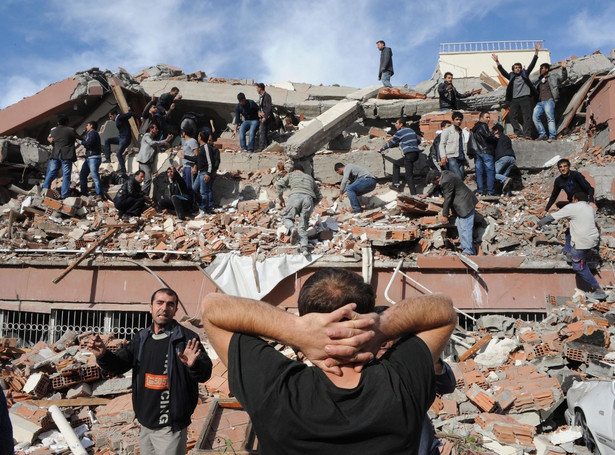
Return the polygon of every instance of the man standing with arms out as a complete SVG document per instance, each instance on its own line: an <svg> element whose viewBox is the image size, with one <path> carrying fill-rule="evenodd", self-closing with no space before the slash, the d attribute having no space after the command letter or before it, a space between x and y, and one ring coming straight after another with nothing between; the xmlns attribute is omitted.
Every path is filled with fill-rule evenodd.
<svg viewBox="0 0 615 455"><path fill-rule="evenodd" d="M438 360L456 324L456 315L449 297L439 294L410 298L393 306L380 315L374 313L374 291L359 275L342 268L325 268L314 273L301 288L298 303L300 317L263 302L211 293L204 299L202 317L209 340L228 369L230 389L251 417L262 454L396 454L417 452L423 419L435 396L434 377L440 367ZM287 358L257 336L264 336L298 348L315 366L310 366ZM380 359L367 363L384 342L399 339Z"/></svg>
<svg viewBox="0 0 615 455"><path fill-rule="evenodd" d="M416 188L413 181L413 173L414 163L418 160L420 151L418 146L421 141L419 137L412 128L407 127L404 118L399 118L395 124L396 132L392 138L388 141L386 145L379 150L380 153L389 148L400 146L403 153L403 159L393 161L393 183L390 188L398 192L402 192L404 187L404 183L400 183L400 168L403 163L405 170L405 182L408 186L411 195L416 194Z"/></svg>
<svg viewBox="0 0 615 455"><path fill-rule="evenodd" d="M599 244L599 233L595 223L595 209L588 204L588 195L580 190L573 195L572 202L560 210L541 219L538 223L539 228L555 220L566 219L570 220L569 228L570 234L570 241L567 234L566 243L570 242L570 251L572 262L572 267L578 277L590 287L591 291L587 297L597 300L605 300L607 296L591 272L587 264L586 260L588 252L594 248Z"/></svg>
<svg viewBox="0 0 615 455"><path fill-rule="evenodd" d="M381 41L377 41L377 47L381 53L380 58L380 62L378 80L381 80L384 87L388 88L392 87L390 80L394 73L393 69L392 54L392 49L386 46L384 41L380 40Z"/></svg>
<svg viewBox="0 0 615 455"><path fill-rule="evenodd" d="M105 140L105 162L110 162L111 150L110 148L111 144L117 144L116 156L118 161L119 170L122 174L126 174L126 169L123 155L125 150L128 148L132 140L131 133L131 127L129 121L130 118L138 118L137 114L131 111L124 114L118 114L118 110L114 110L109 113L109 119L115 122L117 128L119 133L119 137L110 137Z"/></svg>
<svg viewBox="0 0 615 455"><path fill-rule="evenodd" d="M300 248L300 252L305 256L309 255L307 230L310 217L315 207L322 199L321 193L314 179L309 175L305 173L304 168L301 164L295 162L291 172L277 181L275 185L277 194L280 200L280 205L287 208L284 214L283 224L287 229L287 233L291 233L291 242L298 236ZM283 193L285 189L291 189L286 203L283 197ZM294 229L295 217L299 216L298 228Z"/></svg>
<svg viewBox="0 0 615 455"><path fill-rule="evenodd" d="M481 93L482 89L477 89L470 91L468 91L462 94L458 92L452 83L453 79L453 74L447 71L444 75L444 80L438 85L439 103L441 111L448 110L455 110L459 108L457 101L460 99L466 98L473 95Z"/></svg>
<svg viewBox="0 0 615 455"><path fill-rule="evenodd" d="M86 126L87 138L83 141L78 141L80 145L84 146L86 150L85 157L85 161L82 166L80 173L80 189L83 196L88 196L87 176L91 175L94 185L96 194L98 198L102 198L102 191L100 182L99 171L101 163L101 156L102 150L100 137L97 131L98 123L95 121L89 121Z"/></svg>
<svg viewBox="0 0 615 455"><path fill-rule="evenodd" d="M562 71L559 77L554 74L549 74L550 66L548 63L542 63L539 68L540 76L535 83L535 87L538 94L538 101L533 112L533 121L539 135L538 140L552 140L556 138L557 132L554 111L556 103L559 97L559 86L567 77L566 60L562 60L561 65ZM548 133L548 137L542 122L542 116L544 113L547 117Z"/></svg>
<svg viewBox="0 0 615 455"><path fill-rule="evenodd" d="M148 132L143 136L140 149L137 158L140 170L144 171L145 174L143 186L143 191L145 195L149 197L151 185L152 177L153 163L157 153L163 149L169 147L169 143L172 138L172 135L167 136L166 140L159 141L154 139L159 137L160 132L156 123L152 123Z"/></svg>
<svg viewBox="0 0 615 455"><path fill-rule="evenodd" d="M343 176L340 186L340 194L337 196L341 202L346 192L350 201L353 213L359 213L363 211L360 203L358 197L374 190L376 186L376 179L368 170L355 164L345 165L339 162L334 165L334 169L337 174Z"/></svg>
<svg viewBox="0 0 615 455"><path fill-rule="evenodd" d="M516 161L515 153L512 146L512 142L508 136L504 134L504 130L501 124L497 124L492 129L495 137L497 138L497 144L495 150L495 177L502 185L502 194L510 195L510 186L513 180L508 176Z"/></svg>
<svg viewBox="0 0 615 455"><path fill-rule="evenodd" d="M75 141L82 139L73 128L68 127L68 117L63 114L58 116L57 126L52 129L47 140L52 144L52 151L51 156L48 162L47 171L42 188L49 189L60 168L62 169L62 175L61 198L63 199L69 196L71 177L71 172L73 163L76 159Z"/></svg>
<svg viewBox="0 0 615 455"><path fill-rule="evenodd" d="M257 104L252 100L247 100L244 93L240 93L237 95L238 103L235 110L233 138L237 133L238 128L241 121L241 126L239 128L239 138L242 151L254 152L254 143L257 129L259 125L259 109ZM245 136L248 129L249 129L249 141L247 147L246 146ZM243 116L243 123L241 120L241 116Z"/></svg>
<svg viewBox="0 0 615 455"><path fill-rule="evenodd" d="M448 223L451 207L457 216L456 223L463 254L475 255L476 251L473 241L473 231L475 211L475 207L478 201L473 192L452 172L444 170L441 172L431 169L427 175L426 180L433 185L428 194L429 195L439 189L444 197L444 201L441 213L438 218L443 223Z"/></svg>
<svg viewBox="0 0 615 455"><path fill-rule="evenodd" d="M256 88L259 95L259 110L258 114L260 123L259 124L259 149L264 150L268 144L268 126L273 116L273 108L271 95L265 91L265 87L264 83L259 83Z"/></svg>
<svg viewBox="0 0 615 455"><path fill-rule="evenodd" d="M475 158L475 165L477 188L478 195L485 195L484 180L484 172L486 176L487 190L486 195L495 195L495 172L494 155L497 138L491 132L488 124L490 120L490 114L482 111L479 115L479 120L474 126L471 131L474 136L477 148Z"/></svg>
<svg viewBox="0 0 615 455"><path fill-rule="evenodd" d="M457 111L452 113L452 125L444 129L441 134L440 144L439 148L441 156L440 166L451 171L463 181L465 177L465 167L467 151L467 143L464 139L463 132L460 127L463 120L463 114Z"/></svg>
<svg viewBox="0 0 615 455"><path fill-rule="evenodd" d="M537 97L536 89L529 79L529 77L537 61L540 48L540 43L536 43L535 48L535 53L527 69L523 69L521 63L514 63L512 67L512 72L508 73L502 66L499 61L497 54L492 54L493 61L495 61L502 76L509 80L509 83L506 90L506 101L510 103L510 109L508 117L516 135L524 138L531 139L532 111L532 99ZM518 121L519 114L521 114L523 125L523 130Z"/></svg>
<svg viewBox="0 0 615 455"><path fill-rule="evenodd" d="M198 335L178 323L174 319L179 303L177 294L171 288L161 288L151 296L150 311L153 321L151 326L142 330L125 346L115 353L107 351L100 337L96 335L88 341L88 348L95 356L100 367L115 374L122 374L132 368L132 398L135 414L141 426L139 442L141 455L186 454L187 429L198 400L198 383L206 381L211 376L212 363L200 344Z"/></svg>

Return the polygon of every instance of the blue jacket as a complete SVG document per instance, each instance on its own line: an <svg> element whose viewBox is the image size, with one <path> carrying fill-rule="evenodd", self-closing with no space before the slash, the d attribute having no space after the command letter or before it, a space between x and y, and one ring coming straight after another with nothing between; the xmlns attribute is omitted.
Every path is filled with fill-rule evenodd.
<svg viewBox="0 0 615 455"><path fill-rule="evenodd" d="M98 132L94 130L92 130L87 133L87 138L80 143L85 147L86 151L86 157L101 155L102 151L101 142L100 136Z"/></svg>
<svg viewBox="0 0 615 455"><path fill-rule="evenodd" d="M235 110L235 115L234 124L239 124L241 119L240 118L241 114L245 120L258 120L258 114L259 108L257 104L252 100L247 100L247 105L245 106L241 105L241 103L237 103Z"/></svg>
<svg viewBox="0 0 615 455"><path fill-rule="evenodd" d="M132 111L126 113L118 114L115 120L116 125L118 129L120 137L129 138L131 135L131 128L129 122L129 118L138 118L138 115Z"/></svg>
<svg viewBox="0 0 615 455"><path fill-rule="evenodd" d="M194 338L198 339L198 335L173 320L170 327L171 332L168 355L168 386L170 393L170 425L173 432L178 431L188 426L191 421L191 416L197 404L198 396L198 383L207 381L211 375L212 363L203 348L194 364L190 369L180 361L178 353L183 352L187 341ZM151 326L140 331L128 344L115 353L108 351L96 361L100 367L115 374L122 374L132 368L132 399L135 415L139 420L140 412L139 394L144 383L144 372L140 371L140 367L143 347L152 330Z"/></svg>

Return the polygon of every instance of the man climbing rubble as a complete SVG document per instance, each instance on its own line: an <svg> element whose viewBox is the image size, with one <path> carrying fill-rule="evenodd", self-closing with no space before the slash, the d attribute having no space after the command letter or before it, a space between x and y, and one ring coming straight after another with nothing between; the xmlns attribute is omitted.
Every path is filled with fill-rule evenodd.
<svg viewBox="0 0 615 455"><path fill-rule="evenodd" d="M343 176L340 185L340 194L337 196L341 202L346 192L350 201L353 213L359 213L363 211L362 207L358 199L358 197L374 190L376 186L376 178L366 169L355 164L350 164L346 165L340 162L334 164L334 169L337 174Z"/></svg>
<svg viewBox="0 0 615 455"><path fill-rule="evenodd" d="M421 140L414 130L406 125L406 121L400 117L395 123L396 131L394 135L379 151L381 153L389 148L399 146L404 156L400 159L392 161L393 165L393 182L390 188L398 192L402 192L404 187L404 182L400 182L400 169L403 164L405 171L405 182L408 186L411 195L416 194L416 188L413 179L414 167L414 163L418 160L420 152L419 145Z"/></svg>
<svg viewBox="0 0 615 455"><path fill-rule="evenodd" d="M65 114L58 115L57 126L52 129L47 140L52 144L52 152L48 161L46 174L42 189L50 189L52 182L56 177L61 167L62 173L61 198L63 199L69 196L72 166L76 158L75 141L82 139L74 129L68 126L68 118Z"/></svg>
<svg viewBox="0 0 615 455"><path fill-rule="evenodd" d="M178 309L179 301L176 292L168 288L163 288L154 292L151 298L150 311L153 321L151 326L140 331L129 344L114 353L107 350L101 338L97 335L88 341L87 347L95 356L100 367L115 374L122 374L132 369L132 395L133 407L137 419L141 425L139 444L141 455L149 455L186 454L187 429L198 400L198 383L206 381L211 376L212 365L211 361L201 346L198 335L175 321L174 317Z"/></svg>
<svg viewBox="0 0 615 455"><path fill-rule="evenodd" d="M596 300L605 300L607 296L589 269L587 262L587 257L591 250L597 247L599 243L599 232L595 223L595 209L588 203L589 199L588 194L580 191L573 195L572 202L560 210L541 219L537 224L539 228L556 220L569 219L569 239L567 230L565 252L570 254L572 262L572 267L577 275L591 290L587 297Z"/></svg>
<svg viewBox="0 0 615 455"><path fill-rule="evenodd" d="M304 167L300 163L295 163L291 172L277 181L275 185L281 206L286 208L283 221L284 226L291 235L291 243L298 238L301 253L305 256L309 255L307 230L310 217L316 205L322 200L322 196L317 184L313 178L304 171ZM290 189L289 195L287 201L284 200L283 193L285 189ZM299 217L298 227L294 229L295 217Z"/></svg>
<svg viewBox="0 0 615 455"><path fill-rule="evenodd" d="M362 453L417 454L423 419L435 396L434 368L456 324L456 315L449 297L439 294L409 298L395 305L380 315L374 313L374 290L357 274L342 268L326 268L316 272L304 283L298 299L300 317L260 301L212 293L204 299L202 317L209 340L228 370L230 390L250 416L259 441L259 452L270 454L357 454ZM257 336L264 336L298 348L315 366L288 359ZM369 362L384 342L400 338L380 359Z"/></svg>

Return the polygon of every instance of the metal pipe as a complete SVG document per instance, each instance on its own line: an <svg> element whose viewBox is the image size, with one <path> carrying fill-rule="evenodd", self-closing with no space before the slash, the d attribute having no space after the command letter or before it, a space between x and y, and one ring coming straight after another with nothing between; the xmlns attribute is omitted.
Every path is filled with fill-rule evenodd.
<svg viewBox="0 0 615 455"><path fill-rule="evenodd" d="M189 255L194 254L191 252L172 250L112 250L106 251L96 250L93 254L145 254L166 254ZM0 249L0 253L42 253L63 254L61 253L70 254L79 254L84 253L85 249L75 250L53 249Z"/></svg>

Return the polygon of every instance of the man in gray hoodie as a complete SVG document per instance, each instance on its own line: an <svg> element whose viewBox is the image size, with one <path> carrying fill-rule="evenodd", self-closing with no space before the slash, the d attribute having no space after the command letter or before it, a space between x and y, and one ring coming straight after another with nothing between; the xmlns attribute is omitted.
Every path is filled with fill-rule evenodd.
<svg viewBox="0 0 615 455"><path fill-rule="evenodd" d="M392 49L386 46L384 41L381 40L377 42L377 46L381 53L380 58L380 62L378 79L381 80L384 87L391 88L392 86L390 80L391 77L394 73L393 69L392 54Z"/></svg>

